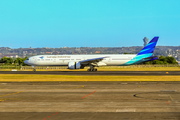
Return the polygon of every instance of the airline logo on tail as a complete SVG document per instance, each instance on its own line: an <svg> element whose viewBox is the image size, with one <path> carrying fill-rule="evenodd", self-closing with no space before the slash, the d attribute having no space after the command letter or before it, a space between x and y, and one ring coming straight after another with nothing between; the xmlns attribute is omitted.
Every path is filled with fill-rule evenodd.
<svg viewBox="0 0 180 120"><path fill-rule="evenodd" d="M132 59L126 63L122 65L127 65L136 64L147 61L157 59L157 57L153 56L153 53L156 46L157 42L159 38L160 37L154 37L140 52Z"/></svg>

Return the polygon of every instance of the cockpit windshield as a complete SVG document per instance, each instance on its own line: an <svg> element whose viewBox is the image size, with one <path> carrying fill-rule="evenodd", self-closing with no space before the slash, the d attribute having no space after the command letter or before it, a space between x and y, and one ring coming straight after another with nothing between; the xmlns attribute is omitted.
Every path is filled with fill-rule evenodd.
<svg viewBox="0 0 180 120"><path fill-rule="evenodd" d="M29 60L29 58L26 59Z"/></svg>

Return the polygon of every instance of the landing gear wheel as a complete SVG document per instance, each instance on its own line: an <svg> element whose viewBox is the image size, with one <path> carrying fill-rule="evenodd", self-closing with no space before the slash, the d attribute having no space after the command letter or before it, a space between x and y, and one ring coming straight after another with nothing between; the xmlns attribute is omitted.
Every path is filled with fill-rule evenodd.
<svg viewBox="0 0 180 120"><path fill-rule="evenodd" d="M87 69L87 71L92 72L96 72L98 70L94 68L90 68L92 69Z"/></svg>

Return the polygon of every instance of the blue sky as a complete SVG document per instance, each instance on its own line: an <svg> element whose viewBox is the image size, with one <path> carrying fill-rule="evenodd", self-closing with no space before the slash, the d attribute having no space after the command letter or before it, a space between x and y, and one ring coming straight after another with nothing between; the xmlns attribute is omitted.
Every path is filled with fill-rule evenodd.
<svg viewBox="0 0 180 120"><path fill-rule="evenodd" d="M34 48L37 47L61 47L65 46L70 47L111 47L134 46L143 46L143 39L145 36L151 39L155 36L160 36L158 45L169 46L180 46L180 0L0 0L0 46L8 47L17 48L21 47L26 48L30 46Z"/></svg>

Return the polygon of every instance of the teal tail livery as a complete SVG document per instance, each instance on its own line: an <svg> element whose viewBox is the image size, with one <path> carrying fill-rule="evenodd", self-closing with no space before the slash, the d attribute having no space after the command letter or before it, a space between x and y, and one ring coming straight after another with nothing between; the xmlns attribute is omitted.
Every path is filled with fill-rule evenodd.
<svg viewBox="0 0 180 120"><path fill-rule="evenodd" d="M154 37L140 52L132 59L126 63L122 65L131 65L141 63L146 61L150 61L158 59L158 57L154 56L153 55L154 50L156 46L157 42L159 38L160 37Z"/></svg>

